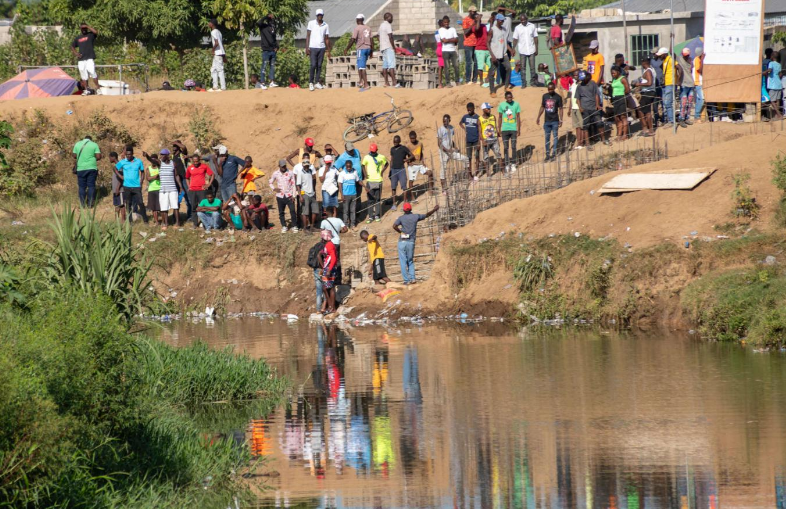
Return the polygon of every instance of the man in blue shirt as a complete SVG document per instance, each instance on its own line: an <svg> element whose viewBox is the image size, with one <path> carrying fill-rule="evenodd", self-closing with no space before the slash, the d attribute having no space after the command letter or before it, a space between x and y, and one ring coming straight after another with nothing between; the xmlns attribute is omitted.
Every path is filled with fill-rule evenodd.
<svg viewBox="0 0 786 509"><path fill-rule="evenodd" d="M469 173L470 177L474 177L474 180L478 180L477 174L480 162L480 144L479 121L479 116L475 112L475 104L471 102L467 104L467 113L461 119L459 124L466 134L466 154L469 161ZM476 171L474 174L472 170L473 158L475 161L475 167Z"/></svg>
<svg viewBox="0 0 786 509"><path fill-rule="evenodd" d="M218 173L221 177L220 190L222 201L228 202L237 191L236 180L240 170L245 166L245 160L233 155L229 155L227 148L223 145L219 145L213 148L216 150L218 159Z"/></svg>
<svg viewBox="0 0 786 509"><path fill-rule="evenodd" d="M398 243L398 251L401 270L405 285L415 284L415 277L414 256L416 235L418 222L423 220L429 217L439 210L439 205L435 205L433 209L425 214L412 214L412 203L406 202L403 206L404 214L395 220L393 228L400 236Z"/></svg>
<svg viewBox="0 0 786 509"><path fill-rule="evenodd" d="M135 203L145 224L149 223L142 195L142 177L144 174L144 165L142 161L134 156L133 146L129 145L125 149L125 158L119 161L115 167L115 171L118 178L122 180L124 204L125 203L128 220L132 221L132 213Z"/></svg>

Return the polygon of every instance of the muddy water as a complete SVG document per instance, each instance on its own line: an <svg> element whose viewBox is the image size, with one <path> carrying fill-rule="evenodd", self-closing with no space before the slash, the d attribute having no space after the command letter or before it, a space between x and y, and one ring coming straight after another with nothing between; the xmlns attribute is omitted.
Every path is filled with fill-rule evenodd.
<svg viewBox="0 0 786 509"><path fill-rule="evenodd" d="M255 454L269 454L268 475L258 478L271 488L259 494L260 507L539 507L648 508L783 507L786 490L786 357L781 354L762 354L730 345L701 343L691 338L608 333L578 330L512 331L501 326L443 326L342 329L274 320L247 319L206 325L175 324L164 334L176 345L202 338L219 348L227 344L267 359L294 382L289 401L266 420L253 420L244 432Z"/></svg>

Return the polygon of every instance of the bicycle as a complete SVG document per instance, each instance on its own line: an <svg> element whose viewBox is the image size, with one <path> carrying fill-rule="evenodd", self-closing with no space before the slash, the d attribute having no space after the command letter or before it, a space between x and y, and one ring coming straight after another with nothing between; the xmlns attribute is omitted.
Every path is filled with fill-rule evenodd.
<svg viewBox="0 0 786 509"><path fill-rule="evenodd" d="M393 97L388 94L384 94L389 97L393 109L382 113L377 114L374 112L349 119L348 122L352 125L343 133L343 139L347 142L354 143L376 134L385 129L390 133L395 133L407 127L413 122L414 118L410 110L403 110L395 105Z"/></svg>

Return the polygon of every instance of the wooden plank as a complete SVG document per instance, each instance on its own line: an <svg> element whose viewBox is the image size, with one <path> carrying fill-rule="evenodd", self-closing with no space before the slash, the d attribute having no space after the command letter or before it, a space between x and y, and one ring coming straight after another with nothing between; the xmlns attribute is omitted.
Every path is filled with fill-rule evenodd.
<svg viewBox="0 0 786 509"><path fill-rule="evenodd" d="M665 172L633 173L618 175L602 186L600 194L629 192L646 189L655 190L691 190L712 174L716 170L712 170L703 172Z"/></svg>

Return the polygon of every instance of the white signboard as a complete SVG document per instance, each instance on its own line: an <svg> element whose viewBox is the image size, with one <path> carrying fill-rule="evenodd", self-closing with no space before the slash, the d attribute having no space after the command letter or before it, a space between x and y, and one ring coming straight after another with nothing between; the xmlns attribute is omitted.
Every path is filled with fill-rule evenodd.
<svg viewBox="0 0 786 509"><path fill-rule="evenodd" d="M706 0L704 42L705 64L726 65L749 65L760 64L762 57L761 43L762 31L763 0Z"/></svg>

